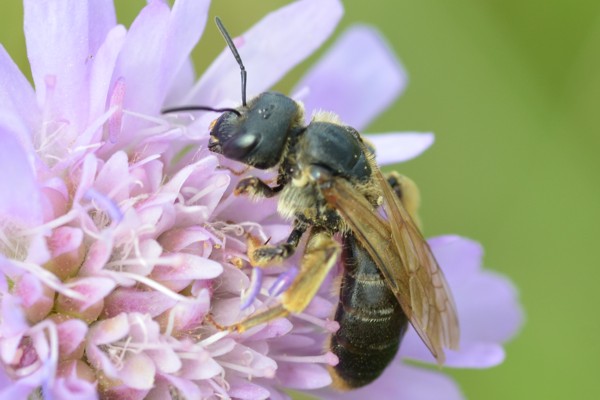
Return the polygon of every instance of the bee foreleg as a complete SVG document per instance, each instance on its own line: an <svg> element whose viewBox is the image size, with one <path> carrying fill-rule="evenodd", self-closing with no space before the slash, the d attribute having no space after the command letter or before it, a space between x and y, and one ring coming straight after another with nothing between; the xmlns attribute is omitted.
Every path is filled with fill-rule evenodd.
<svg viewBox="0 0 600 400"><path fill-rule="evenodd" d="M263 197L264 198L268 198L272 197L276 194L283 189L284 185L280 184L271 188L268 184L256 177L249 177L243 179L238 182L234 191L234 195L238 195L245 194L257 198Z"/></svg>
<svg viewBox="0 0 600 400"><path fill-rule="evenodd" d="M274 246L265 245L257 246L254 240L250 240L248 243L248 253L252 266L266 266L279 263L283 260L293 255L299 243L302 236L308 228L306 224L296 220L293 229L285 242L279 244Z"/></svg>

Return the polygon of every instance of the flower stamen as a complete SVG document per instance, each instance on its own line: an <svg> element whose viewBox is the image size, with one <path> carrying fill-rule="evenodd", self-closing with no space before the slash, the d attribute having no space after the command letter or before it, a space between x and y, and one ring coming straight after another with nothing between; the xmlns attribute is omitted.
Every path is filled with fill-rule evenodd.
<svg viewBox="0 0 600 400"><path fill-rule="evenodd" d="M339 323L336 321L328 319L322 319L311 315L306 313L298 313L294 315L295 317L308 322L325 330L331 333L335 333L339 328Z"/></svg>
<svg viewBox="0 0 600 400"><path fill-rule="evenodd" d="M37 264L15 260L11 260L13 265L33 275L47 286L55 291L73 299L84 301L86 297L82 294L67 287L56 275Z"/></svg>
<svg viewBox="0 0 600 400"><path fill-rule="evenodd" d="M220 331L199 342L200 346L207 347L217 342L229 334L229 332L227 331Z"/></svg>
<svg viewBox="0 0 600 400"><path fill-rule="evenodd" d="M108 197L99 192L93 188L89 188L85 193L83 198L97 204L111 219L111 220L117 224L123 220L124 214L114 202Z"/></svg>
<svg viewBox="0 0 600 400"><path fill-rule="evenodd" d="M249 288L242 293L241 298L241 303L240 307L242 311L252 305L257 296L260 292L262 286L263 276L263 268L252 268L250 283Z"/></svg>
<svg viewBox="0 0 600 400"><path fill-rule="evenodd" d="M250 367L232 363L220 360L219 363L224 367L246 375L249 380L255 377L261 377L272 378L275 374L275 369L267 367L260 369Z"/></svg>
<svg viewBox="0 0 600 400"><path fill-rule="evenodd" d="M296 363L321 363L326 364L331 366L335 366L339 361L338 357L331 352L325 352L327 353L317 356L298 356L282 355L278 355L272 356L273 359L278 361Z"/></svg>
<svg viewBox="0 0 600 400"><path fill-rule="evenodd" d="M269 295L274 297L278 296L286 290L291 285L298 274L299 270L296 266L289 268L284 272L279 275L276 280L273 284L268 291Z"/></svg>
<svg viewBox="0 0 600 400"><path fill-rule="evenodd" d="M128 272L120 271L104 271L107 275L117 280L121 280L118 278L123 278L130 279L145 285L152 289L164 294L169 297L175 300L187 303L193 303L196 299L187 297L175 292L163 285L147 277L132 273Z"/></svg>

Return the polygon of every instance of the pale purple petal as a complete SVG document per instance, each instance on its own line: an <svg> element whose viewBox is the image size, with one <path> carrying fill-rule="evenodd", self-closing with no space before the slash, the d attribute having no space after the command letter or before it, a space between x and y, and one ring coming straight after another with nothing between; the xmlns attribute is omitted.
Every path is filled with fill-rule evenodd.
<svg viewBox="0 0 600 400"><path fill-rule="evenodd" d="M128 185L123 184L123 180L127 180L129 172L128 156L125 152L119 151L111 156L105 163L97 174L94 184L94 189L99 192L109 196L114 202L118 203L129 198L130 194Z"/></svg>
<svg viewBox="0 0 600 400"><path fill-rule="evenodd" d="M32 322L38 322L44 318L50 312L53 307L54 299L54 292L46 288L38 278L32 274L25 274L18 279L15 283L12 291L14 295L19 297L21 304L28 319Z"/></svg>
<svg viewBox="0 0 600 400"><path fill-rule="evenodd" d="M15 384L13 380L7 377L3 372L3 370L0 370L0 398L5 399L27 399L31 393L35 389L35 385L30 385L25 382L20 381Z"/></svg>
<svg viewBox="0 0 600 400"><path fill-rule="evenodd" d="M221 202L219 206L223 208L219 209L218 207L215 214L220 218L233 221L244 221L248 220L249 213L252 213L252 220L257 221L261 221L276 214L276 207L277 199L274 198L261 200L260 207L256 207L257 203L244 196L229 196L226 200Z"/></svg>
<svg viewBox="0 0 600 400"><path fill-rule="evenodd" d="M96 323L91 327L88 340L88 349L91 346L106 344L119 340L127 335L129 328L127 314L123 313L115 317L103 320Z"/></svg>
<svg viewBox="0 0 600 400"><path fill-rule="evenodd" d="M233 398L237 399L246 400L257 400L270 398L269 397L270 392L260 385L237 378L234 378L229 381L230 385L229 395Z"/></svg>
<svg viewBox="0 0 600 400"><path fill-rule="evenodd" d="M210 156L190 165L188 165L181 169L165 184L161 187L159 193L163 196L157 197L157 200L166 201L170 201L175 200L182 187L193 173L204 173L209 174L217 168L218 163L216 157Z"/></svg>
<svg viewBox="0 0 600 400"><path fill-rule="evenodd" d="M470 329L463 329L466 339L478 339L493 342L504 342L509 340L518 333L524 321L524 313L520 305L517 291L513 283L506 277L491 271L482 272L477 278L467 281L458 291L456 297L465 315L465 326ZM472 301L473 297L479 301Z"/></svg>
<svg viewBox="0 0 600 400"><path fill-rule="evenodd" d="M338 400L360 400L369 399L375 396L380 399L435 400L460 400L465 399L453 379L441 373L416 367L408 366L394 361L384 372L378 380L371 384L358 389L342 393L331 390L314 392L324 399Z"/></svg>
<svg viewBox="0 0 600 400"><path fill-rule="evenodd" d="M223 264L224 271L217 279L218 282L217 289L219 293L224 292L238 297L242 291L247 289L250 283L247 273L237 267L232 266L228 264Z"/></svg>
<svg viewBox="0 0 600 400"><path fill-rule="evenodd" d="M180 393L184 394L191 399L202 398L201 391L197 385L193 382L187 379L183 379L179 377L171 375L165 374L157 374L157 386L167 386L167 390L169 390L168 386L172 386L180 391ZM148 395L148 400L162 400L166 397L157 394L153 391Z"/></svg>
<svg viewBox="0 0 600 400"><path fill-rule="evenodd" d="M364 136L375 146L376 159L378 165L389 165L407 161L420 155L432 145L434 141L434 135L431 133L414 133L405 132L401 133L393 133L369 134Z"/></svg>
<svg viewBox="0 0 600 400"><path fill-rule="evenodd" d="M82 242L83 238L83 232L81 229L64 226L55 229L52 233L52 236L48 240L48 245L53 257L57 257L61 255L78 249Z"/></svg>
<svg viewBox="0 0 600 400"><path fill-rule="evenodd" d="M31 165L31 161L21 145L12 133L0 126L0 221L10 220L30 226L35 226L41 222L42 213L39 187Z"/></svg>
<svg viewBox="0 0 600 400"><path fill-rule="evenodd" d="M277 378L283 386L293 389L315 389L327 386L332 382L331 378L326 368L317 364L300 364L284 362L278 364L277 374Z"/></svg>
<svg viewBox="0 0 600 400"><path fill-rule="evenodd" d="M88 154L83 160L83 164L81 168L77 189L73 197L73 203L79 203L85 195L86 191L93 185L96 173L99 166L99 159L92 154Z"/></svg>
<svg viewBox="0 0 600 400"><path fill-rule="evenodd" d="M0 125L11 127L13 132L18 138L21 143L28 151L32 151L32 145L31 134L37 127L41 117L39 108L36 100L35 93L31 85L10 57L2 45L0 45Z"/></svg>
<svg viewBox="0 0 600 400"><path fill-rule="evenodd" d="M188 202L189 217L200 223L208 220L219 203L228 187L230 182L230 176L224 172L216 172L208 179L201 170L193 173L186 182L186 189L193 188L194 194L190 198Z"/></svg>
<svg viewBox="0 0 600 400"><path fill-rule="evenodd" d="M247 89L248 99L266 90L280 79L293 67L312 53L330 36L342 15L343 11L341 3L337 0L303 0L292 3L269 14L249 30L238 37L237 32L224 21L232 36L248 73ZM225 101L241 102L240 70L229 49L225 48L204 74L183 103L217 105Z"/></svg>
<svg viewBox="0 0 600 400"><path fill-rule="evenodd" d="M316 64L300 82L292 93L308 89L308 94L300 99L304 102L308 118L316 110L332 111L340 116L343 122L359 130L363 129L398 97L406 85L407 78L404 69L382 37L374 28L363 26L355 26L346 31L333 46L331 50Z"/></svg>
<svg viewBox="0 0 600 400"><path fill-rule="evenodd" d="M483 247L477 242L470 239L454 235L445 235L431 238L430 237L427 241L435 255L436 259L444 272L447 280L451 287L459 285L466 280L477 275L482 268L483 260Z"/></svg>
<svg viewBox="0 0 600 400"><path fill-rule="evenodd" d="M477 369L493 367L503 362L505 358L505 352L502 345L494 342L478 342L465 340L461 340L459 351L445 350L446 359L444 364L446 367L461 368L472 368ZM436 361L417 334L411 328L407 333L403 340L399 355L403 358L411 359L436 365Z"/></svg>
<svg viewBox="0 0 600 400"><path fill-rule="evenodd" d="M144 8L130 27L124 46L116 66L115 77L123 78L126 86L125 108L146 113L158 113L175 76L187 59L193 47L199 38L205 26L209 1L205 0L185 0L176 2L172 11L161 1L153 0Z"/></svg>
<svg viewBox="0 0 600 400"><path fill-rule="evenodd" d="M140 13L133 22L129 30L116 64L113 79L113 84L118 79L122 79L126 86L126 93L124 103L125 109L148 113L158 112L166 89L162 74L163 59L168 41L168 35L170 11L169 7L162 1L152 0Z"/></svg>
<svg viewBox="0 0 600 400"><path fill-rule="evenodd" d="M109 91L115 63L124 43L126 36L126 31L124 27L119 25L109 31L104 41L99 48L90 68L90 119L93 120L99 117L106 110ZM78 138L78 143L90 144L92 135L96 132L86 132L85 138Z"/></svg>
<svg viewBox="0 0 600 400"><path fill-rule="evenodd" d="M291 397L281 390L277 390L277 389L273 387L271 388L270 389L270 393L269 400L291 400Z"/></svg>
<svg viewBox="0 0 600 400"><path fill-rule="evenodd" d="M271 358L260 353L251 347L240 344L236 346L235 350L221 357L222 362L225 361L230 364L245 365L250 370L252 370L255 377L263 377L272 378L277 370L277 363Z"/></svg>
<svg viewBox="0 0 600 400"><path fill-rule="evenodd" d="M182 65L175 75L173 81L168 89L164 102L164 108L170 107L176 104L186 95L194 84L195 80L195 72L194 65L191 59L187 59Z"/></svg>
<svg viewBox="0 0 600 400"><path fill-rule="evenodd" d="M156 366L150 357L144 353L140 353L136 354L130 354L127 358L123 366L118 373L118 378L123 380L124 383L131 388L135 389L144 390L152 388L154 381Z"/></svg>
<svg viewBox="0 0 600 400"><path fill-rule="evenodd" d="M87 2L79 0L54 1L48 0L24 0L24 27L28 55L39 104L47 104L47 96L51 96L53 117L67 121L79 129L87 119L88 111L88 77L89 59L94 55L91 51L89 40L89 8ZM47 91L47 80L50 76L55 78L55 84L50 95Z"/></svg>
<svg viewBox="0 0 600 400"><path fill-rule="evenodd" d="M65 308L71 311L85 311L90 307L101 301L112 291L116 284L112 279L100 277L81 277L83 278L78 278L69 283L69 288L74 291L82 295L82 300L77 300L66 297L61 294L57 300L58 304L56 305L61 309Z"/></svg>
<svg viewBox="0 0 600 400"><path fill-rule="evenodd" d="M446 275L449 284L454 294L463 327L462 332L462 339L473 341L477 340L500 343L507 341L517 333L523 322L523 311L519 304L518 294L514 285L505 277L495 272L482 270L482 261L483 251L480 245L472 240L455 236L442 236L431 239L430 243L434 253Z"/></svg>
<svg viewBox="0 0 600 400"><path fill-rule="evenodd" d="M204 228L197 226L193 226L185 229L173 229L161 235L160 242L164 249L170 251L179 251L195 243L204 242L209 240L210 236Z"/></svg>
<svg viewBox="0 0 600 400"><path fill-rule="evenodd" d="M88 325L81 320L77 319L71 319L58 324L57 323L57 328L59 343L59 352L63 358L79 357L82 355L74 355L73 353L78 350L78 349L83 342L88 331Z"/></svg>
<svg viewBox="0 0 600 400"><path fill-rule="evenodd" d="M199 356L192 358L186 358L182 359L183 365L180 374L181 377L194 380L209 379L223 372L223 367L213 359L204 354L205 357Z"/></svg>
<svg viewBox="0 0 600 400"><path fill-rule="evenodd" d="M152 275L153 278L164 280L176 280L199 279L209 279L217 277L222 273L223 269L220 263L190 254L181 253L178 255L179 263L177 264L165 265L159 265L154 268Z"/></svg>
<svg viewBox="0 0 600 400"><path fill-rule="evenodd" d="M109 318L124 313L129 313L136 312L144 314L146 313L153 317L155 317L177 304L175 300L158 291L153 291L141 290L133 288L118 288L109 295L105 300L105 304L103 312L104 316Z"/></svg>
<svg viewBox="0 0 600 400"><path fill-rule="evenodd" d="M93 275L103 268L105 264L108 260L110 256L110 242L101 241L97 241L90 246L88 254L86 256L84 263L82 264L80 272L84 275Z"/></svg>
<svg viewBox="0 0 600 400"><path fill-rule="evenodd" d="M285 335L291 332L293 328L292 324L289 320L285 319L277 319L265 325L257 332L252 334L248 339L255 341L263 340L280 337Z"/></svg>
<svg viewBox="0 0 600 400"><path fill-rule="evenodd" d="M57 378L52 388L52 394L53 398L60 399L94 400L99 398L96 384L82 379L78 379L75 375L72 376ZM19 398L17 397L6 397L9 398ZM49 395L48 398L52 398Z"/></svg>
<svg viewBox="0 0 600 400"><path fill-rule="evenodd" d="M473 241L455 236L442 236L429 241L436 258L445 274L456 303L461 329L460 350L446 352L446 365L461 368L486 368L499 364L504 360L505 354L501 343L507 341L518 332L523 322L523 312L518 302L518 296L513 284L504 277L490 271L481 271L481 264L483 251L480 245ZM432 363L436 362L416 334L411 328L404 339L400 352L404 357Z"/></svg>
<svg viewBox="0 0 600 400"><path fill-rule="evenodd" d="M179 303L173 307L172 306L170 313L174 314L173 329L174 332L188 332L195 329L203 323L207 314L208 314L210 307L210 299L208 290L203 290L196 297L195 301L186 303Z"/></svg>
<svg viewBox="0 0 600 400"><path fill-rule="evenodd" d="M89 46L91 54L95 54L104 41L109 31L114 28L117 22L113 1L92 1L88 3L89 10L88 15L93 16L89 20L89 40L90 44Z"/></svg>
<svg viewBox="0 0 600 400"><path fill-rule="evenodd" d="M165 89L170 89L177 78L179 78L182 71L189 71L190 67L193 68L189 58L190 53L200 38L206 25L210 0L179 0L174 3L171 15L169 31L169 41L165 57L165 69L162 71L163 77L167 79L165 83ZM187 87L191 87L191 81L189 81L190 85Z"/></svg>
<svg viewBox="0 0 600 400"><path fill-rule="evenodd" d="M28 327L28 323L24 314L22 311L20 301L17 297L7 294L3 294L3 298L0 306L0 310L3 323L0 326L0 333L3 338L18 337L17 344L23 333ZM6 348L0 348L0 357L7 359L11 359L13 354L5 354ZM5 259L0 254L0 266L3 271L5 271Z"/></svg>

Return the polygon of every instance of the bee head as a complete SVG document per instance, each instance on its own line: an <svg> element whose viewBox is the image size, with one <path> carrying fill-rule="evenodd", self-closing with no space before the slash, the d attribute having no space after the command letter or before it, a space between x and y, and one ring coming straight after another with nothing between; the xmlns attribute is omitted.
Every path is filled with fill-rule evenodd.
<svg viewBox="0 0 600 400"><path fill-rule="evenodd" d="M271 168L279 163L285 150L288 138L302 127L303 112L301 106L296 102L283 94L272 92L265 92L251 100L248 104L237 109L237 113L232 111L227 111L220 116L211 127L209 149L226 157L261 169Z"/></svg>

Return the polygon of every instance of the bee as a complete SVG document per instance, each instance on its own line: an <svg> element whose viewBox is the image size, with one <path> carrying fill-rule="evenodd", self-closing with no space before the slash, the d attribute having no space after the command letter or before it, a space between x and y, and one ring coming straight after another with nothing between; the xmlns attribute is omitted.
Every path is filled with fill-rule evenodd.
<svg viewBox="0 0 600 400"><path fill-rule="evenodd" d="M206 110L223 112L210 128L209 150L257 169L278 169L274 187L255 177L241 179L234 190L235 194L263 198L278 196L278 213L294 222L288 239L276 245L264 245L251 238L249 242L248 255L253 267L266 267L279 264L293 254L304 235L307 239L298 275L282 295L278 305L251 316L229 328L239 332L280 317L302 312L314 297L325 278L340 258L344 267L335 319L341 327L330 337L329 348L339 359L339 363L330 369L335 388L350 389L367 385L380 375L395 356L409 322L440 364L445 361L444 348L456 349L459 341L459 326L455 305L443 274L416 222L415 192L403 177L394 173L386 178L375 163L374 150L355 129L342 123L335 114L324 112L316 113L309 124L305 126L303 105L280 93L264 92L246 102L246 69L230 36L218 17L215 22L241 69L242 105L236 108L218 109L201 106L172 108L163 112ZM335 238L341 236L341 245Z"/></svg>

